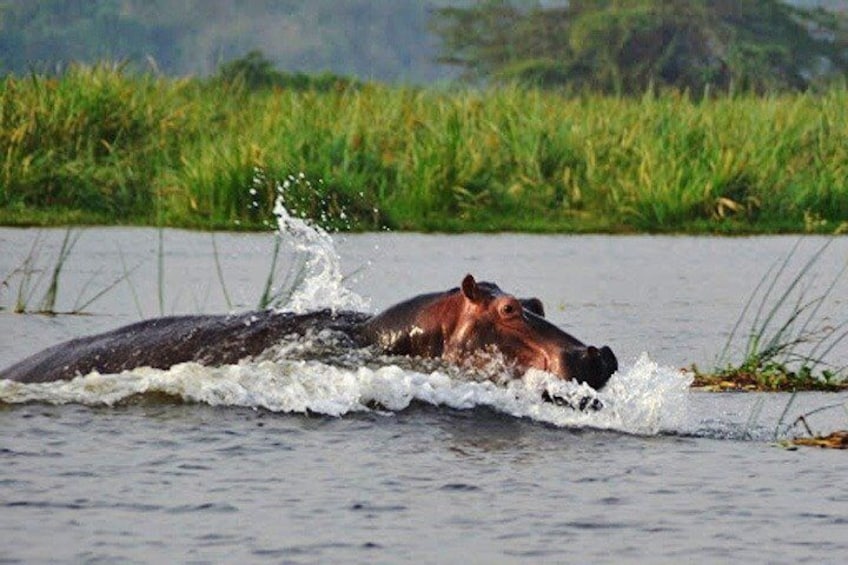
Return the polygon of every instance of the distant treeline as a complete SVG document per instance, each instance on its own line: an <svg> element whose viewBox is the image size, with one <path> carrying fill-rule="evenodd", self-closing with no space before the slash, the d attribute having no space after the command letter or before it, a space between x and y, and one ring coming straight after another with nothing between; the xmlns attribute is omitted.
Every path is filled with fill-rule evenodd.
<svg viewBox="0 0 848 565"><path fill-rule="evenodd" d="M221 64L260 49L277 67L287 73L330 73L368 80L423 83L453 77L452 69L436 62L437 40L427 29L430 13L446 1L440 0L193 0L0 0L0 73L53 72L75 62L93 64L101 60L126 61L138 69L152 69L170 76L210 76Z"/></svg>
<svg viewBox="0 0 848 565"><path fill-rule="evenodd" d="M530 10L511 0L485 0L466 7L445 7L435 11L435 29L442 40L441 60L462 67L465 78L490 82L517 82L543 87L617 94L638 95L652 88L668 88L700 94L706 90L767 92L818 88L848 78L848 18L845 13L800 7L778 0L735 0L731 2L692 0L572 0L562 5L538 5Z"/></svg>
<svg viewBox="0 0 848 565"><path fill-rule="evenodd" d="M370 83L301 89L277 86L251 90L244 80L171 79L104 65L93 67L74 66L60 76L36 75L0 78L0 222L7 224L116 223L234 229L264 227L280 188L292 211L347 229L449 230L773 232L844 231L848 217L848 90L840 86L815 94L738 95L697 98L669 91L628 98L598 95L566 96L556 92L518 86L450 91L383 86ZM310 182L290 182L301 174Z"/></svg>

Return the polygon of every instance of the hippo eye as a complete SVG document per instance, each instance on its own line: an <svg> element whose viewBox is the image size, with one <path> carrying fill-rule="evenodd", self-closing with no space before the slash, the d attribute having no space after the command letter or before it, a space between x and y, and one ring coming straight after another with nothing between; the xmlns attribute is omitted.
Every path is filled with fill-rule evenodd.
<svg viewBox="0 0 848 565"><path fill-rule="evenodd" d="M506 316L510 316L514 315L517 311L516 307L512 303L508 303L501 306L501 311L502 315Z"/></svg>

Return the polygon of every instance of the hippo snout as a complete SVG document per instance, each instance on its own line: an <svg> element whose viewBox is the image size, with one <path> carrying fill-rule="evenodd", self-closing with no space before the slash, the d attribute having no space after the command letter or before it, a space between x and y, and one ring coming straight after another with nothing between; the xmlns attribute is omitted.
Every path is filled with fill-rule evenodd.
<svg viewBox="0 0 848 565"><path fill-rule="evenodd" d="M565 353L565 366L568 367L571 378L579 382L584 382L596 390L602 389L610 378L618 369L617 359L611 349L607 346L600 347L590 346L584 348L575 349Z"/></svg>

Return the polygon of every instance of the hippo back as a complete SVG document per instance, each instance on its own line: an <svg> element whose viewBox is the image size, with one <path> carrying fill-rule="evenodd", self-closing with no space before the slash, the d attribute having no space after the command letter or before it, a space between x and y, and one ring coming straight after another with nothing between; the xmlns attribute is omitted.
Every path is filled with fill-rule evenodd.
<svg viewBox="0 0 848 565"><path fill-rule="evenodd" d="M24 382L46 382L69 379L95 371L103 373L115 373L144 366L165 369L179 363L192 361L207 365L231 364L257 355L290 335L303 335L311 330L334 329L350 335L356 325L368 319L368 315L352 312L334 312L324 310L302 315L269 311L260 311L234 315L219 315L175 316L146 320L105 333L71 340L48 348L0 372L0 378Z"/></svg>

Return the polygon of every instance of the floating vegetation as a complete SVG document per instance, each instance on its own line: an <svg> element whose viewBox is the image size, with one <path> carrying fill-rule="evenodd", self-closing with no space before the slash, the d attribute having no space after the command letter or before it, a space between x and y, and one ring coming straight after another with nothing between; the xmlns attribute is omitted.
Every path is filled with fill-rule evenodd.
<svg viewBox="0 0 848 565"><path fill-rule="evenodd" d="M803 427L806 436L796 437L778 442L782 446L790 449L799 446L817 447L831 449L848 449L848 430L837 430L826 434L814 433L807 421L807 418L815 413L836 408L848 409L848 405L839 403L821 407L802 415L798 416L789 429L798 427L799 425Z"/></svg>
<svg viewBox="0 0 848 565"><path fill-rule="evenodd" d="M762 277L746 303L732 330L713 370L704 373L693 365L694 380L693 386L714 391L779 391L810 390L831 391L848 390L845 367L834 366L829 361L830 355L848 336L848 321L828 325L822 324L819 315L848 268L847 262L821 293L811 299L806 295L809 287L806 281L815 265L820 261L833 240L829 239L817 249L794 274L788 272L792 260L798 252L801 239L796 243L786 257L776 263ZM728 357L742 325L752 310L753 315L741 361L731 362Z"/></svg>
<svg viewBox="0 0 848 565"><path fill-rule="evenodd" d="M848 449L848 431L841 430L822 436L817 436L802 438L795 438L789 441L792 445L799 446L818 447L832 449Z"/></svg>

